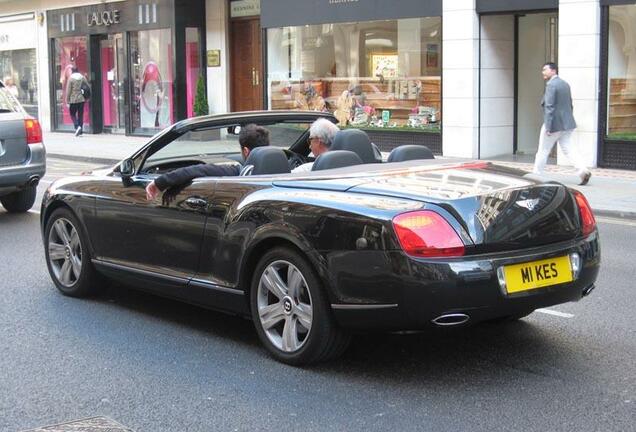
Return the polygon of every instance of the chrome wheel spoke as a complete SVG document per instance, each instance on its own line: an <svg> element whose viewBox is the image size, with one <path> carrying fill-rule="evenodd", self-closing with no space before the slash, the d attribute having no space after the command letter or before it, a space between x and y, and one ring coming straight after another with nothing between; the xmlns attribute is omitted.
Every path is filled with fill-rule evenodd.
<svg viewBox="0 0 636 432"><path fill-rule="evenodd" d="M59 238L64 244L65 246L69 245L70 241L70 237L68 233L65 225L63 220L59 219L54 223L54 227L57 234Z"/></svg>
<svg viewBox="0 0 636 432"><path fill-rule="evenodd" d="M265 306L259 309L259 314L263 328L266 330L268 330L273 327L281 321L285 319L285 315L283 311L281 302Z"/></svg>
<svg viewBox="0 0 636 432"><path fill-rule="evenodd" d="M64 284L65 285L71 285L71 277L72 265L69 260L65 260L64 263L61 268L60 273L60 282Z"/></svg>
<svg viewBox="0 0 636 432"><path fill-rule="evenodd" d="M295 266L288 266L287 278L288 294L295 300L297 300L300 294L301 288L303 285L303 279L302 275Z"/></svg>
<svg viewBox="0 0 636 432"><path fill-rule="evenodd" d="M77 256L73 255L72 255L70 259L72 268L73 275L76 281L79 277L81 272L81 261Z"/></svg>
<svg viewBox="0 0 636 432"><path fill-rule="evenodd" d="M79 236L76 230L74 229L72 229L70 240L69 244L72 250L74 250L79 247Z"/></svg>
<svg viewBox="0 0 636 432"><path fill-rule="evenodd" d="M297 327L296 325L297 321L291 317L287 317L284 326L282 336L282 349L287 352L294 351L298 348L299 344L297 336Z"/></svg>
<svg viewBox="0 0 636 432"><path fill-rule="evenodd" d="M262 281L269 291L273 294L281 301L287 294L287 287L274 267L270 265L263 274Z"/></svg>
<svg viewBox="0 0 636 432"><path fill-rule="evenodd" d="M65 259L65 246L57 243L49 243L48 247L49 259L52 260L60 260Z"/></svg>
<svg viewBox="0 0 636 432"><path fill-rule="evenodd" d="M297 303L295 310L295 314L300 323L304 328L308 330L311 328L312 320L312 306L304 303Z"/></svg>

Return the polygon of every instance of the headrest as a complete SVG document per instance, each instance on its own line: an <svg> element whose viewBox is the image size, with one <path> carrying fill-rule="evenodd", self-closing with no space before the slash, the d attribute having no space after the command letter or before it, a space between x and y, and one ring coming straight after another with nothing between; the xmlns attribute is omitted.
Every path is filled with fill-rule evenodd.
<svg viewBox="0 0 636 432"><path fill-rule="evenodd" d="M393 149L390 153L388 157L387 162L400 162L412 160L425 159L434 159L434 156L432 152L428 147L421 145L403 145Z"/></svg>
<svg viewBox="0 0 636 432"><path fill-rule="evenodd" d="M364 163L374 163L378 162L376 158L373 146L368 136L364 131L357 129L345 129L337 132L334 138L334 141L331 147L331 150L347 150L356 153Z"/></svg>
<svg viewBox="0 0 636 432"><path fill-rule="evenodd" d="M262 175L273 174L290 173L290 170L287 158L283 150L276 147L262 146L264 147L257 147L250 151L250 153L245 163L240 175ZM250 166L254 168L249 169Z"/></svg>
<svg viewBox="0 0 636 432"><path fill-rule="evenodd" d="M312 166L312 171L317 171L344 167L363 164L362 160L355 152L344 150L330 150L320 155L315 161Z"/></svg>

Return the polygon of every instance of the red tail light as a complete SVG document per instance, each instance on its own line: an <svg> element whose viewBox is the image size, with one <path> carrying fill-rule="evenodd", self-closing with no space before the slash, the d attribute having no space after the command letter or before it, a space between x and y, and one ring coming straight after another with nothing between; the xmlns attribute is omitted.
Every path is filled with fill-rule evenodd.
<svg viewBox="0 0 636 432"><path fill-rule="evenodd" d="M31 144L42 143L43 139L41 127L38 121L34 119L25 119L25 124L26 136L27 144Z"/></svg>
<svg viewBox="0 0 636 432"><path fill-rule="evenodd" d="M409 255L421 257L451 257L464 255L465 251L464 245L460 237L450 224L439 214L429 210L404 213L394 217L392 222L400 244L403 250Z"/></svg>
<svg viewBox="0 0 636 432"><path fill-rule="evenodd" d="M595 230L596 224L594 216L591 208L586 198L581 192L575 190L573 191L579 210L580 218L582 230L583 235L586 236L590 234Z"/></svg>

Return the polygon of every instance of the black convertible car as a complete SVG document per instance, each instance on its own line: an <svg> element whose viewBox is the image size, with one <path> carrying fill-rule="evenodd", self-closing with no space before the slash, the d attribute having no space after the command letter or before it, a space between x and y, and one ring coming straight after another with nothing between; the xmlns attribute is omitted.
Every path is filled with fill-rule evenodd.
<svg viewBox="0 0 636 432"><path fill-rule="evenodd" d="M80 296L94 292L105 278L117 279L134 287L218 310L251 317L262 342L277 359L292 364L305 364L335 357L346 348L352 331L416 330L436 326L457 326L489 320L519 319L542 307L578 300L592 291L600 266L599 238L592 212L582 193L557 183L544 183L523 176L525 172L478 161L459 162L433 158L420 146L397 147L383 163L364 133L348 129L340 132L339 147L318 157L311 172L293 174L289 168L311 159L307 142L309 124L321 116L336 122L330 114L309 112L253 112L203 117L181 121L152 138L149 143L114 168L56 181L47 191L42 201L41 222L47 265L55 285L65 295ZM161 199L147 202L144 187L158 175L181 166L203 163L239 163L238 130L250 122L270 129L272 146L254 150L246 162L250 175L196 179L190 184L167 190Z"/></svg>

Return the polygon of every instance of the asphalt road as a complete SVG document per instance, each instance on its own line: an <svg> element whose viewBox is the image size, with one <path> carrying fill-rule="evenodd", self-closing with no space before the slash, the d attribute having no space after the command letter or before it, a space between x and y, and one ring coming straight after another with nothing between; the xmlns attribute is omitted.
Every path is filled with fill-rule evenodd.
<svg viewBox="0 0 636 432"><path fill-rule="evenodd" d="M259 343L249 321L158 298L113 285L97 297L86 301L60 296L47 274L36 212L13 216L0 209L0 402L0 431L16 431L93 416L106 416L136 431L351 431L355 430L508 431L633 431L636 427L636 295L634 284L636 226L634 222L599 220L603 255L602 269L596 290L586 299L535 313L517 323L481 325L464 330L405 335L366 335L356 337L350 349L338 361L309 368L293 368L271 360ZM69 171L80 172L91 167L74 162L50 162L46 182Z"/></svg>

